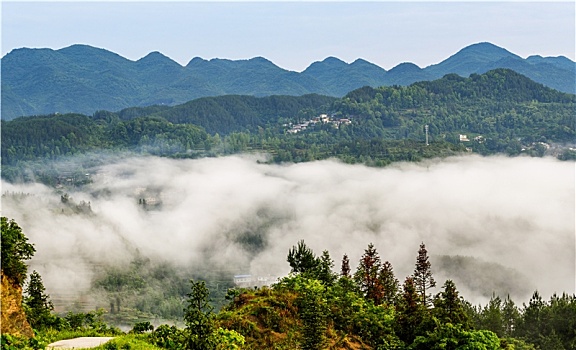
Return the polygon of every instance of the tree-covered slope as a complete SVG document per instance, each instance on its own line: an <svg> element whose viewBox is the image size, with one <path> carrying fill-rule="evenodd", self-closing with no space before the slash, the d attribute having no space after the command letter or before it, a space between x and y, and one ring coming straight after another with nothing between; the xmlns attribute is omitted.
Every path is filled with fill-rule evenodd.
<svg viewBox="0 0 576 350"><path fill-rule="evenodd" d="M269 124L277 124L280 119L292 120L305 110L316 110L328 105L333 102L335 98L320 95L288 96L277 96L259 97L232 95L200 98L154 114L176 123L189 123L201 126L211 133L229 133L233 131L254 131Z"/></svg>
<svg viewBox="0 0 576 350"><path fill-rule="evenodd" d="M453 73L435 81L416 83L406 87L389 87L373 88L367 87L350 92L342 99L335 102L333 109L344 115L357 115L358 127L364 125L365 132L372 130L388 131L389 135L396 138L410 138L424 140L424 125L429 125L429 135L432 140L445 140L458 143L460 134L466 134L471 137L482 136L466 144L483 153L487 148L504 152L506 147L514 143L521 148L521 142L551 141L556 142L573 142L576 135L574 110L576 100L573 94L562 93L546 87L510 70L498 69L481 75L475 74L466 79Z"/></svg>
<svg viewBox="0 0 576 350"><path fill-rule="evenodd" d="M29 117L21 117L8 122L2 121L1 129L2 143L2 165L17 165L19 162L41 158L52 159L93 151L108 150L146 150L146 152L161 154L172 154L200 149L204 149L209 141L209 135L201 128L188 124L177 125L158 117L140 117L126 121L122 121L115 115L102 112L95 118L77 114L64 114Z"/></svg>
<svg viewBox="0 0 576 350"><path fill-rule="evenodd" d="M418 82L411 85L375 88L365 87L350 92L342 99L317 95L260 97L233 95L200 98L177 106L134 107L117 112L100 111L91 116L71 114L24 117L2 122L2 166L18 166L19 162L99 150L133 149L142 152L168 156L189 157L247 152L266 152L274 162L297 162L331 158L338 158L345 162L381 166L397 161L417 161L425 158L444 157L468 151L484 154L505 153L511 155L527 154L534 156L552 155L564 159L574 159L575 125L576 96L550 89L511 70L500 69L464 78L453 73L435 81ZM9 167L3 169L3 178L16 179L22 170L13 173Z"/></svg>

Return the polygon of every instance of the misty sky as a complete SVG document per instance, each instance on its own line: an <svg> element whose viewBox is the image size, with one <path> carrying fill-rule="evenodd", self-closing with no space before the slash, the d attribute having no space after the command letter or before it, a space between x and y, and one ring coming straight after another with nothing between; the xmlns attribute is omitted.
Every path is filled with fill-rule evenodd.
<svg viewBox="0 0 576 350"><path fill-rule="evenodd" d="M523 57L535 54L546 56L564 56L575 60L575 5L574 1L558 2L358 2L279 2L190 2L186 1L168 2L133 1L123 2L104 1L100 2L36 2L2 1L2 57L15 48L26 47L58 49L79 43L107 49L135 61L153 51L159 51L185 66L193 57L241 59L263 56L283 68L302 72L312 62L335 56L347 62L362 58L388 69L408 60L422 67L439 62L466 46L479 42L491 42Z"/></svg>

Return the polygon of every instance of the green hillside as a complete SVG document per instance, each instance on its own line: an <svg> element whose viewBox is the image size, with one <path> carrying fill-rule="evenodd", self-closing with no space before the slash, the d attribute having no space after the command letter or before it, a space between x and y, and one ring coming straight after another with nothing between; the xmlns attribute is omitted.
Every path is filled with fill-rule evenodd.
<svg viewBox="0 0 576 350"><path fill-rule="evenodd" d="M55 158L97 150L132 150L140 153L179 157L197 157L249 152L268 153L272 162L297 162L331 158L337 158L350 163L362 163L373 166L383 166L396 161L415 161L427 158L448 156L466 152L485 154L503 153L511 155L527 154L533 156L553 155L562 159L574 159L576 155L572 149L576 137L574 110L576 106L576 97L546 87L510 70L500 69L467 78L452 74L431 82L419 82L406 87L398 86L374 88L366 87L351 91L342 100L319 95L258 97L234 95L201 98L176 106L135 107L115 112L100 111L91 116L69 114L18 118L12 121L2 121L2 165L22 168L24 161ZM3 170L2 177L14 179L12 168Z"/></svg>

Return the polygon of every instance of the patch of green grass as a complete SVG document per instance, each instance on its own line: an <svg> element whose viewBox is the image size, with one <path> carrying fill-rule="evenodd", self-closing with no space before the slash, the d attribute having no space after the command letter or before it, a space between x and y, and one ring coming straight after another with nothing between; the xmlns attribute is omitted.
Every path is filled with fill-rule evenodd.
<svg viewBox="0 0 576 350"><path fill-rule="evenodd" d="M105 344L92 349L101 350L162 350L163 348L158 347L148 342L148 335L144 334L126 334L117 337Z"/></svg>

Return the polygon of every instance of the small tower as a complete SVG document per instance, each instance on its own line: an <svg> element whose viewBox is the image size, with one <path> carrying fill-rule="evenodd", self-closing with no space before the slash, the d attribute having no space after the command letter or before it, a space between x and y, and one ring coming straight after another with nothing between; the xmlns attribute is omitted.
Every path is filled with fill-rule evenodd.
<svg viewBox="0 0 576 350"><path fill-rule="evenodd" d="M425 130L426 146L430 145L429 144L429 138L428 136L429 126L427 123L425 126Z"/></svg>

